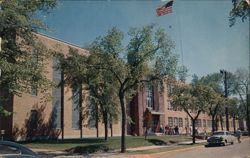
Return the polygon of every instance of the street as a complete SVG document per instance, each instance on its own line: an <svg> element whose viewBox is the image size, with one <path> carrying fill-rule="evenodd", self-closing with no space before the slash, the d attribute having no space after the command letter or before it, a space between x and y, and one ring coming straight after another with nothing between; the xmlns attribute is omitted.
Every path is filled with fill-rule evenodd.
<svg viewBox="0 0 250 158"><path fill-rule="evenodd" d="M241 143L235 142L234 145L221 146L211 147L200 146L187 148L170 151L163 152L152 154L113 154L100 154L88 156L88 157L101 158L107 157L114 158L121 158L119 157L128 158L250 158L250 139L246 137Z"/></svg>
<svg viewBox="0 0 250 158"><path fill-rule="evenodd" d="M185 150L176 151L163 153L158 153L151 157L156 158L250 158L250 140L248 139L246 139L242 141L242 143L235 142L234 145L221 146L213 147L209 147L199 146L196 148L189 149Z"/></svg>

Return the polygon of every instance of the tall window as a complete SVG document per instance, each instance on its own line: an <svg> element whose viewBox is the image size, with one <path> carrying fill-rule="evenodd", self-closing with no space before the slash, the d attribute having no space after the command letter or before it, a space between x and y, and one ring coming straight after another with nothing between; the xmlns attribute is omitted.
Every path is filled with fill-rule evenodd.
<svg viewBox="0 0 250 158"><path fill-rule="evenodd" d="M197 127L201 127L201 119L197 119L195 122L195 126Z"/></svg>
<svg viewBox="0 0 250 158"><path fill-rule="evenodd" d="M38 125L38 111L36 110L31 110L30 121L30 128L33 129L37 129Z"/></svg>
<svg viewBox="0 0 250 158"><path fill-rule="evenodd" d="M60 87L56 86L57 87L53 87L52 94L52 105L53 109L52 114L53 114L52 116L53 128L61 128L61 96L61 91ZM55 58L53 60L53 81L56 85L60 85L59 84L61 80L61 71L57 69L58 63L59 65L59 60Z"/></svg>
<svg viewBox="0 0 250 158"><path fill-rule="evenodd" d="M149 107L153 109L154 109L154 101L153 96L154 98L153 93L153 86L151 84L147 84L146 91L147 95L146 100L147 107Z"/></svg>
<svg viewBox="0 0 250 158"><path fill-rule="evenodd" d="M178 118L176 117L174 117L174 126L178 126Z"/></svg>
<svg viewBox="0 0 250 158"><path fill-rule="evenodd" d="M79 129L79 109L80 111L79 107L79 103L78 105L79 101L79 95L78 93L79 89L72 89L72 128L75 129Z"/></svg>
<svg viewBox="0 0 250 158"><path fill-rule="evenodd" d="M206 122L205 118L204 120L203 118L203 127L207 127Z"/></svg>
<svg viewBox="0 0 250 158"><path fill-rule="evenodd" d="M189 119L187 118L185 118L185 127L189 127Z"/></svg>
<svg viewBox="0 0 250 158"><path fill-rule="evenodd" d="M178 124L179 127L183 127L183 119L181 118L179 118L179 124L178 122L179 126Z"/></svg>
<svg viewBox="0 0 250 158"><path fill-rule="evenodd" d="M173 127L173 117L168 117L168 123L169 127Z"/></svg>
<svg viewBox="0 0 250 158"><path fill-rule="evenodd" d="M212 127L212 120L207 120L207 125L208 127Z"/></svg>

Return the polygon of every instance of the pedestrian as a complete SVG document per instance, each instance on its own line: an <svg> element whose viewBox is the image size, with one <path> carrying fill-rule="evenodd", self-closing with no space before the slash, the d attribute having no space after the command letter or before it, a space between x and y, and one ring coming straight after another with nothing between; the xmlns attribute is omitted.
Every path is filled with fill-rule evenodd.
<svg viewBox="0 0 250 158"><path fill-rule="evenodd" d="M175 126L174 131L175 131L175 135L179 135L179 130L178 126Z"/></svg>
<svg viewBox="0 0 250 158"><path fill-rule="evenodd" d="M240 141L241 135L241 130L238 128L236 132L236 136L238 140L238 143L241 143L241 139Z"/></svg>
<svg viewBox="0 0 250 158"><path fill-rule="evenodd" d="M160 133L164 134L164 131L162 123L160 126Z"/></svg>
<svg viewBox="0 0 250 158"><path fill-rule="evenodd" d="M207 133L205 129L204 134L204 139L207 140Z"/></svg>
<svg viewBox="0 0 250 158"><path fill-rule="evenodd" d="M167 124L165 127L165 134L168 135L169 135L169 128Z"/></svg>

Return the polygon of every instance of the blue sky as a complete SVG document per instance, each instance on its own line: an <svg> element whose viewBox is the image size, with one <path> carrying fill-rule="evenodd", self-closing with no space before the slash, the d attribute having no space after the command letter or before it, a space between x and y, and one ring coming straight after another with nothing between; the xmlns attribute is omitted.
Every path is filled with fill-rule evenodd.
<svg viewBox="0 0 250 158"><path fill-rule="evenodd" d="M242 23L239 19L234 27L229 27L228 17L232 6L231 0L175 0L173 6L173 13L157 18L155 10L159 5L166 3L159 0L109 0L105 1L67 0L60 1L60 3L57 8L44 18L46 23L51 30L42 33L82 47L92 42L95 38L106 34L109 29L115 26L126 33L130 27L138 27L154 23L159 27L165 28L167 33L175 43L175 49L172 51L180 55L180 66L183 58L183 64L188 67L190 75L195 74L202 76L209 73L218 72L222 69L233 72L238 68L243 67L248 68L249 60L249 22Z"/></svg>

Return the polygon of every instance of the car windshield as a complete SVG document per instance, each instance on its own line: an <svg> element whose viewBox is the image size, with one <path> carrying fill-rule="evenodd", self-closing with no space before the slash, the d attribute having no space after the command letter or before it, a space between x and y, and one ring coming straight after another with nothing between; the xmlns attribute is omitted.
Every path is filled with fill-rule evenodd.
<svg viewBox="0 0 250 158"><path fill-rule="evenodd" d="M224 135L224 132L216 132L212 135Z"/></svg>

